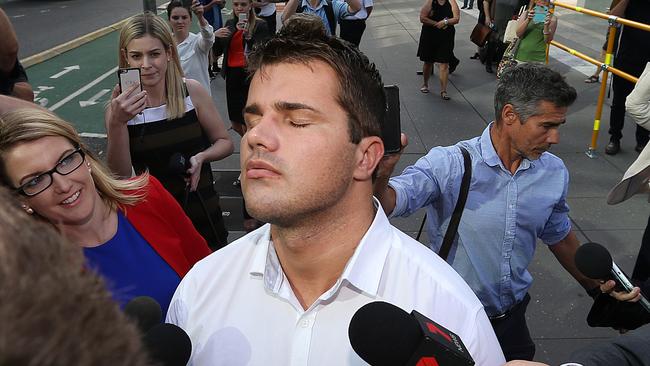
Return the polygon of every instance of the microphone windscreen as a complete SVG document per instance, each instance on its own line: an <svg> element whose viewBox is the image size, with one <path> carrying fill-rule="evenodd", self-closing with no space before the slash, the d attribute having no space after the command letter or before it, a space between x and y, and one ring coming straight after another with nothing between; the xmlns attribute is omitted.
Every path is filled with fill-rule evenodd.
<svg viewBox="0 0 650 366"><path fill-rule="evenodd" d="M146 333L148 331L154 326L161 323L162 319L162 312L161 307L156 300L148 296L139 296L134 298L125 305L124 312L127 316L127 317L136 322L138 327L142 333Z"/></svg>
<svg viewBox="0 0 650 366"><path fill-rule="evenodd" d="M162 366L186 366L191 356L192 346L190 338L184 330L174 324L164 323L153 326L146 334L143 339L146 348L152 360Z"/></svg>
<svg viewBox="0 0 650 366"><path fill-rule="evenodd" d="M175 174L179 175L183 175L183 176L187 174L187 161L185 157L180 153L176 151L170 158L168 166L169 172Z"/></svg>
<svg viewBox="0 0 650 366"><path fill-rule="evenodd" d="M577 268L586 276L592 279L607 279L611 277L612 257L606 248L599 244L591 242L581 245L576 252L575 257L575 263Z"/></svg>
<svg viewBox="0 0 650 366"><path fill-rule="evenodd" d="M415 352L423 336L422 330L414 317L398 307L385 302L378 301L369 303L360 308L353 316L350 322L348 333L351 345L355 352L365 361L373 366L393 366L406 364Z"/></svg>

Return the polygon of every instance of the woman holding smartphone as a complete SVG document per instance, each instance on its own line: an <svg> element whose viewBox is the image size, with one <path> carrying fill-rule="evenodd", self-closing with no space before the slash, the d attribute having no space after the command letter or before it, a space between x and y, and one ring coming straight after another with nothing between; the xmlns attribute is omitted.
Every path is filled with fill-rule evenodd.
<svg viewBox="0 0 650 366"><path fill-rule="evenodd" d="M243 116L243 109L246 103L249 86L248 75L246 71L247 55L254 45L270 37L270 33L264 20L257 18L252 5L252 0L233 0L233 18L226 21L225 27L218 29L215 33L218 43L216 47L220 47L224 54L221 75L225 78L228 113L233 129L241 136L245 133L245 126Z"/></svg>
<svg viewBox="0 0 650 366"><path fill-rule="evenodd" d="M178 204L156 179L145 173L127 180L117 180L81 141L79 135L72 126L49 111L32 106L7 112L0 117L0 183L12 188L28 214L50 224L64 237L83 248L88 267L96 271L106 279L116 301L123 305L136 296L152 296L166 312L173 294L181 279L195 263L210 253L207 245Z"/></svg>
<svg viewBox="0 0 650 366"><path fill-rule="evenodd" d="M227 243L227 232L224 226L217 192L213 188L213 178L209 163L229 156L233 150L233 145L210 95L197 81L183 78L177 50L168 25L164 20L152 13L146 12L130 19L120 30L118 58L120 68L137 68L141 70L142 92L136 86L122 92L116 86L105 114L105 120L108 138L107 161L110 168L119 176L125 178L148 171L159 179L163 185L181 204L194 224L212 248L219 248Z"/></svg>
<svg viewBox="0 0 650 366"><path fill-rule="evenodd" d="M514 58L520 63L534 62L535 63L546 63L546 50L547 46L553 39L557 26L557 18L550 13L549 8L550 4L548 0L534 0L529 3L528 11L523 12L518 21L516 33L519 40L519 45Z"/></svg>

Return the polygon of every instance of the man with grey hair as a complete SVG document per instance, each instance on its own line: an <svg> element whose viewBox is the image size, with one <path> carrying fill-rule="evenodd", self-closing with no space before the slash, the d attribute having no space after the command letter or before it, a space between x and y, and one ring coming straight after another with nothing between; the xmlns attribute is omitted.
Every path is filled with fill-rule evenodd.
<svg viewBox="0 0 650 366"><path fill-rule="evenodd" d="M528 291L533 279L527 268L533 257L537 238L544 242L567 271L589 290L596 288L598 283L583 276L575 267L574 256L579 243L572 230L566 201L569 175L563 161L546 150L559 142L559 127L565 123L567 110L576 98L576 90L566 83L561 75L543 66L527 64L512 69L499 80L494 97L496 120L487 126L481 136L446 147L436 147L397 177L389 178L400 155L386 157L380 166L375 184L375 193L389 217L405 216L426 207L431 250L438 251L458 198L464 169L464 160L459 147L465 148L471 156L471 179L469 192L456 237L449 252L448 261L470 286L484 305L507 360L518 359L532 360L535 350L525 319L525 311L530 298ZM402 135L402 145L407 146L406 137Z"/></svg>

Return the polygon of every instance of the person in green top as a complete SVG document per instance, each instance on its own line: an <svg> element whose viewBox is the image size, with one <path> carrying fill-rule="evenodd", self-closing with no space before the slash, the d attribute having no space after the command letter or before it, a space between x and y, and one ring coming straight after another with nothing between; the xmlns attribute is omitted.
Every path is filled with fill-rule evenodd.
<svg viewBox="0 0 650 366"><path fill-rule="evenodd" d="M519 62L527 62L544 63L546 59L546 47L552 40L557 27L557 18L549 12L549 0L531 0L527 11L520 16L517 27L517 37L521 40L515 58Z"/></svg>

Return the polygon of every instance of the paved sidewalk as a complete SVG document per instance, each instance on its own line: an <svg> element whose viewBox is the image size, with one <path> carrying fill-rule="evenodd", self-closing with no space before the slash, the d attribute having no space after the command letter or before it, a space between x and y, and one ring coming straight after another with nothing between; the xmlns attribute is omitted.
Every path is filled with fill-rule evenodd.
<svg viewBox="0 0 650 366"><path fill-rule="evenodd" d="M476 21L478 10L461 11L461 23L457 26L455 52L461 63L450 79L448 90L451 100L443 101L439 96L437 78L432 76L429 95L420 93L421 77L415 73L422 66L416 56L420 27L418 15L422 0L377 0L360 47L380 68L385 84L399 84L401 93L401 115L403 131L408 134L410 143L398 166L398 171L416 160L434 146L447 145L478 135L493 118L494 75L485 73L483 65L469 58L477 48L468 40ZM616 206L608 206L605 201L606 193L620 178L627 167L635 158L632 123L629 119L624 132L623 151L615 157L606 156L601 152L608 139L607 133L609 106L604 109L598 159L591 159L584 155L590 141L599 84L585 84L583 80L594 68L570 57L558 50L552 50L551 66L565 75L567 79L578 91L578 100L570 109L567 124L561 128L561 143L551 150L564 160L571 174L569 201L574 228L582 242L595 241L608 247L619 266L631 272L648 216L648 203L640 196ZM613 330L588 328L585 319L592 302L541 242L531 269L535 282L531 291L532 300L528 310L529 324L537 346L536 360L556 365L565 360L572 350L589 343L617 335ZM607 24L560 9L557 40L597 57ZM394 224L415 237L424 212L420 212L408 218L392 220ZM213 81L212 90L222 115L226 117L224 82L218 78ZM218 168L238 166L238 153L227 161L214 164Z"/></svg>

